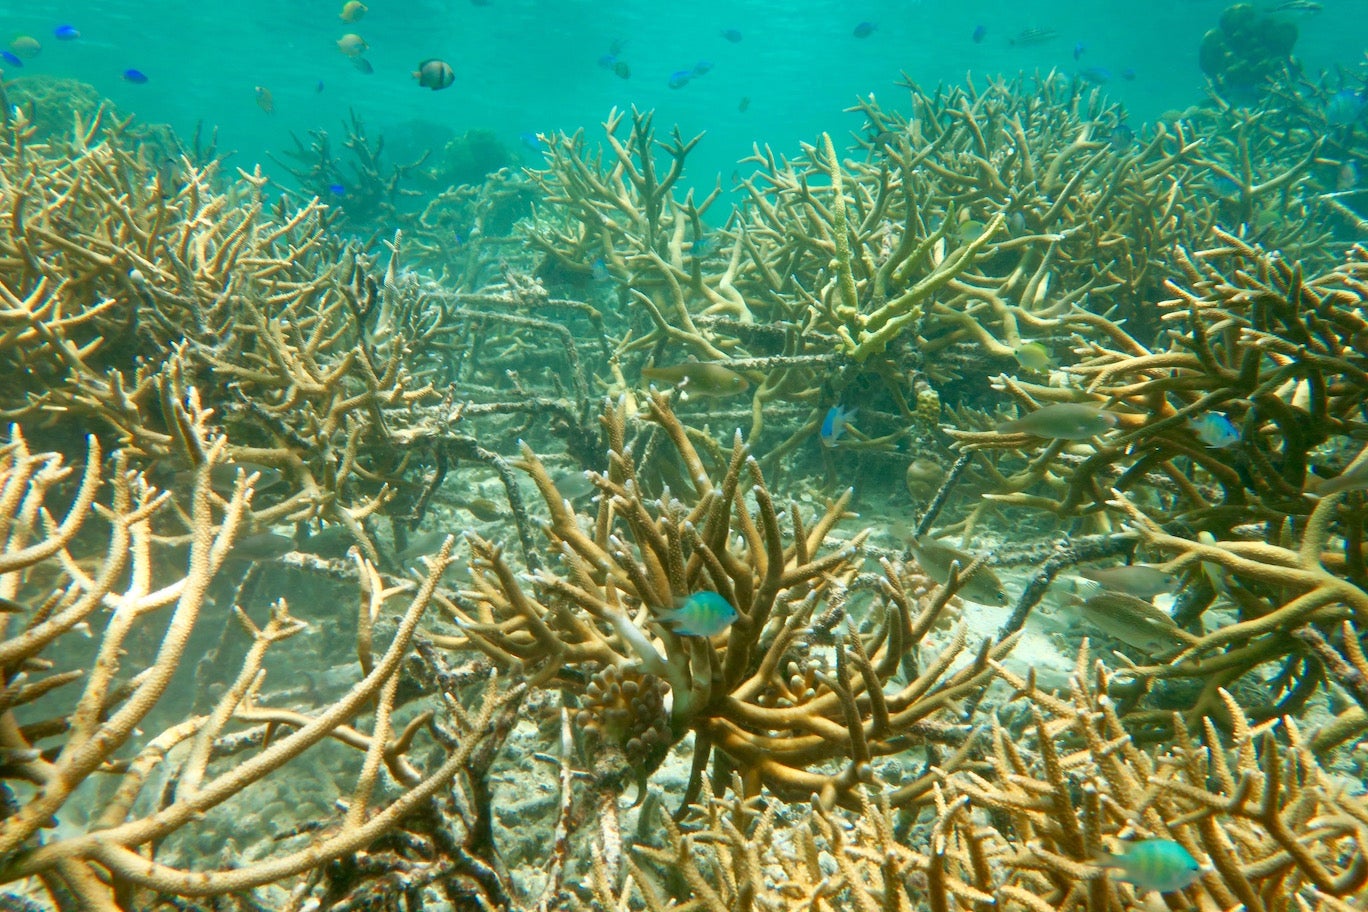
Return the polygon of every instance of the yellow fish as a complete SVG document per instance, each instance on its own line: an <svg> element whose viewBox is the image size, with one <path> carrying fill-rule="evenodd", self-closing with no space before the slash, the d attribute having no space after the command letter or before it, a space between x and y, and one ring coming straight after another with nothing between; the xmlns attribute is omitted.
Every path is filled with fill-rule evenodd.
<svg viewBox="0 0 1368 912"><path fill-rule="evenodd" d="M369 47L366 41L360 36L354 33L346 33L336 43L340 51L346 56L353 57L363 54Z"/></svg>
<svg viewBox="0 0 1368 912"><path fill-rule="evenodd" d="M709 362L693 361L675 365L658 367L646 367L641 370L643 378L675 386L682 386L685 392L692 395L722 397L742 394L749 388L749 382L740 374L720 364Z"/></svg>
<svg viewBox="0 0 1368 912"><path fill-rule="evenodd" d="M1018 346L1013 352L1014 357L1023 368L1038 372L1045 372L1052 368L1055 362L1048 348L1038 341L1027 341Z"/></svg>
<svg viewBox="0 0 1368 912"><path fill-rule="evenodd" d="M339 17L343 22L351 23L361 19L368 11L368 7L357 0L349 0L342 6Z"/></svg>
<svg viewBox="0 0 1368 912"><path fill-rule="evenodd" d="M19 35L12 40L9 46L12 51L19 56L26 59L31 59L39 54L42 48L40 43L34 38L28 35Z"/></svg>

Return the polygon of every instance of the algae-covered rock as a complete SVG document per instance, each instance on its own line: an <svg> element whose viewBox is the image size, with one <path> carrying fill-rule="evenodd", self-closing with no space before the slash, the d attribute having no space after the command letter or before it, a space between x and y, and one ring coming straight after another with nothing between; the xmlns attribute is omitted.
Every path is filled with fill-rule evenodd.
<svg viewBox="0 0 1368 912"><path fill-rule="evenodd" d="M1253 5L1241 3L1229 7L1222 12L1218 26L1206 32L1199 47L1199 67L1213 82L1218 92L1229 101L1243 104L1257 101L1262 95L1270 79L1296 65L1290 54L1298 38L1297 25L1286 18L1260 13Z"/></svg>
<svg viewBox="0 0 1368 912"><path fill-rule="evenodd" d="M90 122L103 99L92 85L78 80L48 75L21 76L5 82L5 93L10 104L25 109L37 130L35 140L44 141L64 132L70 131L77 116L84 122Z"/></svg>

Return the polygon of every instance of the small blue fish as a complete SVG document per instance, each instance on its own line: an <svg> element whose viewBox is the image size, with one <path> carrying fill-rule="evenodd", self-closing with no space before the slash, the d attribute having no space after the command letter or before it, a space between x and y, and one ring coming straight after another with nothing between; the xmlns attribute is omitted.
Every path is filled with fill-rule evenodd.
<svg viewBox="0 0 1368 912"><path fill-rule="evenodd" d="M0 50L0 60L9 65L15 67L24 67L24 61L9 50Z"/></svg>
<svg viewBox="0 0 1368 912"><path fill-rule="evenodd" d="M1119 879L1133 884L1143 891L1172 892L1183 889L1195 882L1202 875L1202 868L1188 850L1174 840L1154 838L1130 843L1121 854L1105 854L1095 862L1101 866L1120 870Z"/></svg>
<svg viewBox="0 0 1368 912"><path fill-rule="evenodd" d="M695 77L702 76L710 72L714 65L709 61L700 61L693 66L692 75Z"/></svg>
<svg viewBox="0 0 1368 912"><path fill-rule="evenodd" d="M681 70L673 72L669 78L668 85L669 89L678 89L682 88L688 84L693 74L691 70Z"/></svg>
<svg viewBox="0 0 1368 912"><path fill-rule="evenodd" d="M1188 424L1202 442L1211 448L1222 449L1230 447L1240 442L1240 434L1238 429L1225 414L1217 412L1210 412L1203 415L1200 419L1190 420Z"/></svg>
<svg viewBox="0 0 1368 912"><path fill-rule="evenodd" d="M982 43L987 33L987 28L985 25L979 24L974 29L971 36L972 43Z"/></svg>
<svg viewBox="0 0 1368 912"><path fill-rule="evenodd" d="M55 38L61 41L71 41L80 38L80 32L73 26L69 24L63 24L56 27L53 33Z"/></svg>
<svg viewBox="0 0 1368 912"><path fill-rule="evenodd" d="M726 631L739 615L737 611L726 599L716 592L704 590L692 594L675 609L660 614L659 621L681 636L711 637Z"/></svg>
<svg viewBox="0 0 1368 912"><path fill-rule="evenodd" d="M1073 46L1073 59L1076 61L1080 59L1086 51L1086 45L1080 41Z"/></svg>
<svg viewBox="0 0 1368 912"><path fill-rule="evenodd" d="M730 28L720 32L721 37L732 43L739 43L743 38L742 34L738 29Z"/></svg>
<svg viewBox="0 0 1368 912"><path fill-rule="evenodd" d="M149 77L140 70L130 68L125 70L121 74L121 78L128 82L135 84L145 84L149 81Z"/></svg>
<svg viewBox="0 0 1368 912"><path fill-rule="evenodd" d="M1109 146L1113 152L1122 153L1128 150L1135 140L1134 130L1126 124L1122 123L1114 127L1109 136Z"/></svg>
<svg viewBox="0 0 1368 912"><path fill-rule="evenodd" d="M819 437L823 446L829 448L836 447L840 438L847 429L847 425L851 422L858 411L858 408L853 408L848 411L839 405L830 408L824 418L819 433Z"/></svg>
<svg viewBox="0 0 1368 912"><path fill-rule="evenodd" d="M861 39L869 37L877 28L876 24L866 21L862 21L856 25L852 33L854 38Z"/></svg>
<svg viewBox="0 0 1368 912"><path fill-rule="evenodd" d="M322 93L325 89L325 85L323 80L317 81L315 89L316 93Z"/></svg>
<svg viewBox="0 0 1368 912"><path fill-rule="evenodd" d="M539 153L544 151L545 145L539 134L530 132L519 133L519 140L523 146L531 151Z"/></svg>
<svg viewBox="0 0 1368 912"><path fill-rule="evenodd" d="M616 54L609 53L611 54L605 54L599 57L597 62L601 68L612 69L617 62L617 58Z"/></svg>
<svg viewBox="0 0 1368 912"><path fill-rule="evenodd" d="M1094 85L1099 85L1104 84L1110 80L1112 76L1111 71L1104 67L1089 67L1080 71L1078 75L1083 82Z"/></svg>
<svg viewBox="0 0 1368 912"><path fill-rule="evenodd" d="M603 257L598 257L591 263L590 270L592 281L601 283L611 280L611 274L607 265Z"/></svg>
<svg viewBox="0 0 1368 912"><path fill-rule="evenodd" d="M1133 81L1136 79L1137 75L1136 71L1132 68L1128 67L1121 72L1121 78L1125 81Z"/></svg>
<svg viewBox="0 0 1368 912"><path fill-rule="evenodd" d="M346 190L345 186L339 183L333 183L328 186L327 189L329 193L336 197L342 197L346 195Z"/></svg>
<svg viewBox="0 0 1368 912"><path fill-rule="evenodd" d="M1325 113L1327 123L1333 126L1345 126L1353 123L1368 114L1368 94L1351 88L1343 88L1333 95L1327 103Z"/></svg>

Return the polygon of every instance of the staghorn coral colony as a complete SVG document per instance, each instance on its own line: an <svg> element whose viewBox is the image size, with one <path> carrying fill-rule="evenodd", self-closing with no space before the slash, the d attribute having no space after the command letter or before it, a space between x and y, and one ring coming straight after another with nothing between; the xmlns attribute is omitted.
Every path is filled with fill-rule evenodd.
<svg viewBox="0 0 1368 912"><path fill-rule="evenodd" d="M1212 33L1212 102L1139 126L1096 88L1054 74L927 90L904 78L898 105L860 98L853 132L784 152L756 146L733 196L682 182L695 137L658 134L651 113L612 111L601 133L546 136L543 162L521 174L472 133L438 165L386 165L357 118L349 126L352 208L275 190L271 175L223 169L210 141L188 149L92 103L54 129L11 85L0 146L0 669L0 882L6 909L881 910L1356 910L1368 893L1368 569L1368 274L1363 197L1336 191L1336 174L1368 165L1368 134L1326 124L1323 104L1342 84L1230 56ZM1144 839L1179 846L1200 868L1167 891L1115 860ZM293 151L288 169L308 192L342 168L323 134ZM703 591L735 608L720 632L680 629L670 613ZM411 186L479 158L498 170L411 207ZM1254 69L1264 81L1257 104L1237 105L1221 94ZM355 241L341 227L387 227L383 243ZM835 406L859 409L841 437L827 425Z"/></svg>

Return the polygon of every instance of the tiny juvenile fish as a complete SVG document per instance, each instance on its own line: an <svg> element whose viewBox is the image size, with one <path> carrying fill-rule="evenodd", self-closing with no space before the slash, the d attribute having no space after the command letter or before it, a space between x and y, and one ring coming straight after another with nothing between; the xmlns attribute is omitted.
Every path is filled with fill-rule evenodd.
<svg viewBox="0 0 1368 912"><path fill-rule="evenodd" d="M673 610L663 612L657 617L660 622L682 636L711 637L726 631L739 615L736 609L721 595L713 591L704 590L692 594Z"/></svg>
<svg viewBox="0 0 1368 912"><path fill-rule="evenodd" d="M847 410L838 404L829 409L822 423L819 434L822 445L828 448L833 448L837 446L840 438L845 432L849 423L858 411L858 407Z"/></svg>
<svg viewBox="0 0 1368 912"><path fill-rule="evenodd" d="M255 86L254 91L256 98L256 102L259 108L268 114L274 113L275 109L272 93L266 88L262 86Z"/></svg>
<svg viewBox="0 0 1368 912"><path fill-rule="evenodd" d="M998 424L995 429L998 433L1021 433L1044 438L1072 440L1087 440L1116 426L1120 416L1095 406L1079 403L1053 403L1016 419Z"/></svg>
<svg viewBox="0 0 1368 912"><path fill-rule="evenodd" d="M642 377L649 380L655 380L674 386L683 386L685 392L692 395L724 397L745 393L750 383L740 374L720 364L709 362L692 361L676 365L657 367L646 367L642 369Z"/></svg>
<svg viewBox="0 0 1368 912"><path fill-rule="evenodd" d="M682 88L688 84L693 74L691 70L680 70L671 74L668 81L668 87L671 89L678 89Z"/></svg>
<svg viewBox="0 0 1368 912"><path fill-rule="evenodd" d="M69 24L62 24L55 28L53 34L56 39L62 41L73 41L80 38L80 33L77 28Z"/></svg>
<svg viewBox="0 0 1368 912"><path fill-rule="evenodd" d="M344 22L351 23L356 21L362 18L368 10L368 7L359 0L348 0L343 5L339 14L339 18Z"/></svg>
<svg viewBox="0 0 1368 912"><path fill-rule="evenodd" d="M932 580L944 586L949 580L951 565L957 563L961 573L976 557L938 540L910 538L908 542L909 549L921 568ZM958 594L970 600L981 604L1000 607L1008 604L1009 598L1001 581L991 569L981 565L978 570L959 587Z"/></svg>
<svg viewBox="0 0 1368 912"><path fill-rule="evenodd" d="M987 33L987 26L980 24L975 27L970 38L975 44L982 43Z"/></svg>
<svg viewBox="0 0 1368 912"><path fill-rule="evenodd" d="M1183 889L1195 882L1201 875L1203 870L1194 857L1180 844L1174 840L1154 838L1130 843L1120 854L1105 854L1095 861L1099 866L1120 870L1118 878L1133 884L1144 891L1172 892Z"/></svg>
<svg viewBox="0 0 1368 912"><path fill-rule="evenodd" d="M743 36L740 30L733 28L729 28L720 32L721 37L732 43L738 43L743 40Z"/></svg>
<svg viewBox="0 0 1368 912"><path fill-rule="evenodd" d="M139 70L130 68L125 70L121 74L121 78L130 83L139 85L148 83L149 78L146 74Z"/></svg>
<svg viewBox="0 0 1368 912"><path fill-rule="evenodd" d="M866 21L862 21L856 25L852 33L853 37L860 39L868 38L877 28L877 24Z"/></svg>

